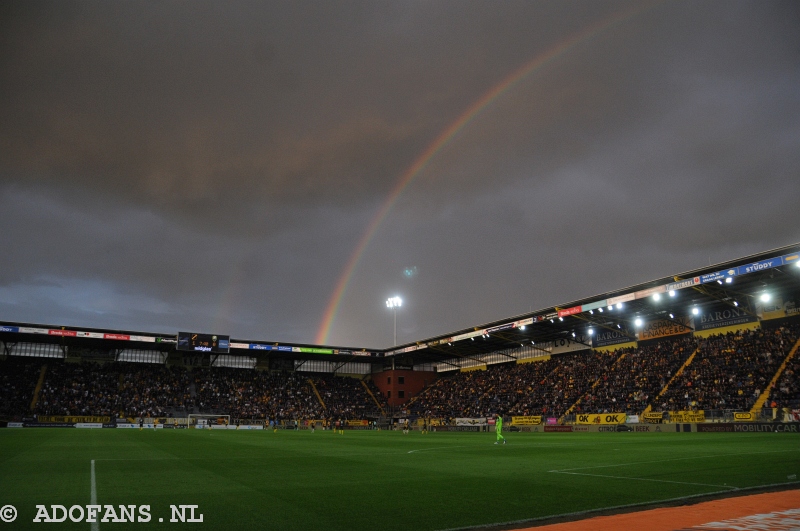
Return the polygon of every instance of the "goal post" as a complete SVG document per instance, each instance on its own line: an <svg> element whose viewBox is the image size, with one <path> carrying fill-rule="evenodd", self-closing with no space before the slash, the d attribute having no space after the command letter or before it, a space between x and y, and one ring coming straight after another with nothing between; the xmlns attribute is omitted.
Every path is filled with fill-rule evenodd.
<svg viewBox="0 0 800 531"><path fill-rule="evenodd" d="M222 426L226 426L230 425L230 415L206 414L190 414L187 416L188 422L188 427L198 429L208 429L212 426L217 425Z"/></svg>

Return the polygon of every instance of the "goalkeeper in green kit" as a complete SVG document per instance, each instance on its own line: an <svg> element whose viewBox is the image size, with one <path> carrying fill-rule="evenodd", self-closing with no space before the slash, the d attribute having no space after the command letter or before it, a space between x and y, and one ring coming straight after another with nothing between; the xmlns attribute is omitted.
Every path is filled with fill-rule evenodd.
<svg viewBox="0 0 800 531"><path fill-rule="evenodd" d="M503 417L499 414L495 414L495 426L497 438L496 442L493 444L499 444L500 440L502 440L504 445L507 442L502 434Z"/></svg>

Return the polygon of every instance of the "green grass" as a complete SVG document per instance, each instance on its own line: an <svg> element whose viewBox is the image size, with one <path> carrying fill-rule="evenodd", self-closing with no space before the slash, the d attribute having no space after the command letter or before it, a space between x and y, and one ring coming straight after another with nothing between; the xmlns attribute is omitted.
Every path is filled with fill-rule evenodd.
<svg viewBox="0 0 800 531"><path fill-rule="evenodd" d="M97 503L151 505L151 524L100 523L100 529L140 529L169 527L170 505L196 504L205 521L181 526L211 529L248 529L349 530L372 529L433 530L505 522L786 482L789 475L800 473L800 440L794 434L602 433L576 434L510 433L507 446L493 445L494 434L416 433L406 436L396 432L332 432L156 430L0 429L0 505L13 504L20 514L14 523L0 525L4 529L42 528L33 522L37 504L89 505L91 460L95 460ZM67 522L44 527L87 530L90 524Z"/></svg>

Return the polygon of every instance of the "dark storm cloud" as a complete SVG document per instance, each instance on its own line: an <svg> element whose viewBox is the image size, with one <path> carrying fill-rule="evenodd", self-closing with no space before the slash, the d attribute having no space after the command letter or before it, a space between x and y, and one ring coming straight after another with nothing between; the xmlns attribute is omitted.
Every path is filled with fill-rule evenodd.
<svg viewBox="0 0 800 531"><path fill-rule="evenodd" d="M366 249L344 296L330 339L344 345L385 346L391 338L390 319L380 312L383 298L402 291L407 301L398 323L401 340L418 339L800 240L792 218L799 197L800 19L796 3L762 2L574 2L317 2L3 3L0 14L0 227L7 252L0 257L0 319L170 330L190 327L260 339L312 342L331 294L361 236L402 175L431 143L476 101L524 65L591 26L602 29L513 84L456 134L407 188ZM602 22L632 7L638 13L607 27ZM409 280L401 271L415 265L420 273Z"/></svg>

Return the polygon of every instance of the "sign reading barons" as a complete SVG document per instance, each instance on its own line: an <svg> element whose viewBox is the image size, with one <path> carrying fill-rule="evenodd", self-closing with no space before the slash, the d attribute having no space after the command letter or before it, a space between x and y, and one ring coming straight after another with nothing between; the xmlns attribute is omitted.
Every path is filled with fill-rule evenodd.
<svg viewBox="0 0 800 531"><path fill-rule="evenodd" d="M627 418L625 413L609 413L605 414L581 414L577 415L577 424L595 424L599 425L620 424L625 423Z"/></svg>
<svg viewBox="0 0 800 531"><path fill-rule="evenodd" d="M620 331L606 330L599 331L593 336L592 343L593 348L600 347L631 342L635 341L635 339L627 336Z"/></svg>
<svg viewBox="0 0 800 531"><path fill-rule="evenodd" d="M757 321L757 317L749 314L740 308L724 306L714 306L701 309L699 314L695 318L695 330L705 330L753 322Z"/></svg>
<svg viewBox="0 0 800 531"><path fill-rule="evenodd" d="M642 341L692 332L690 319L686 317L679 317L673 320L663 319L665 320L658 320L647 323L639 333L639 340Z"/></svg>

